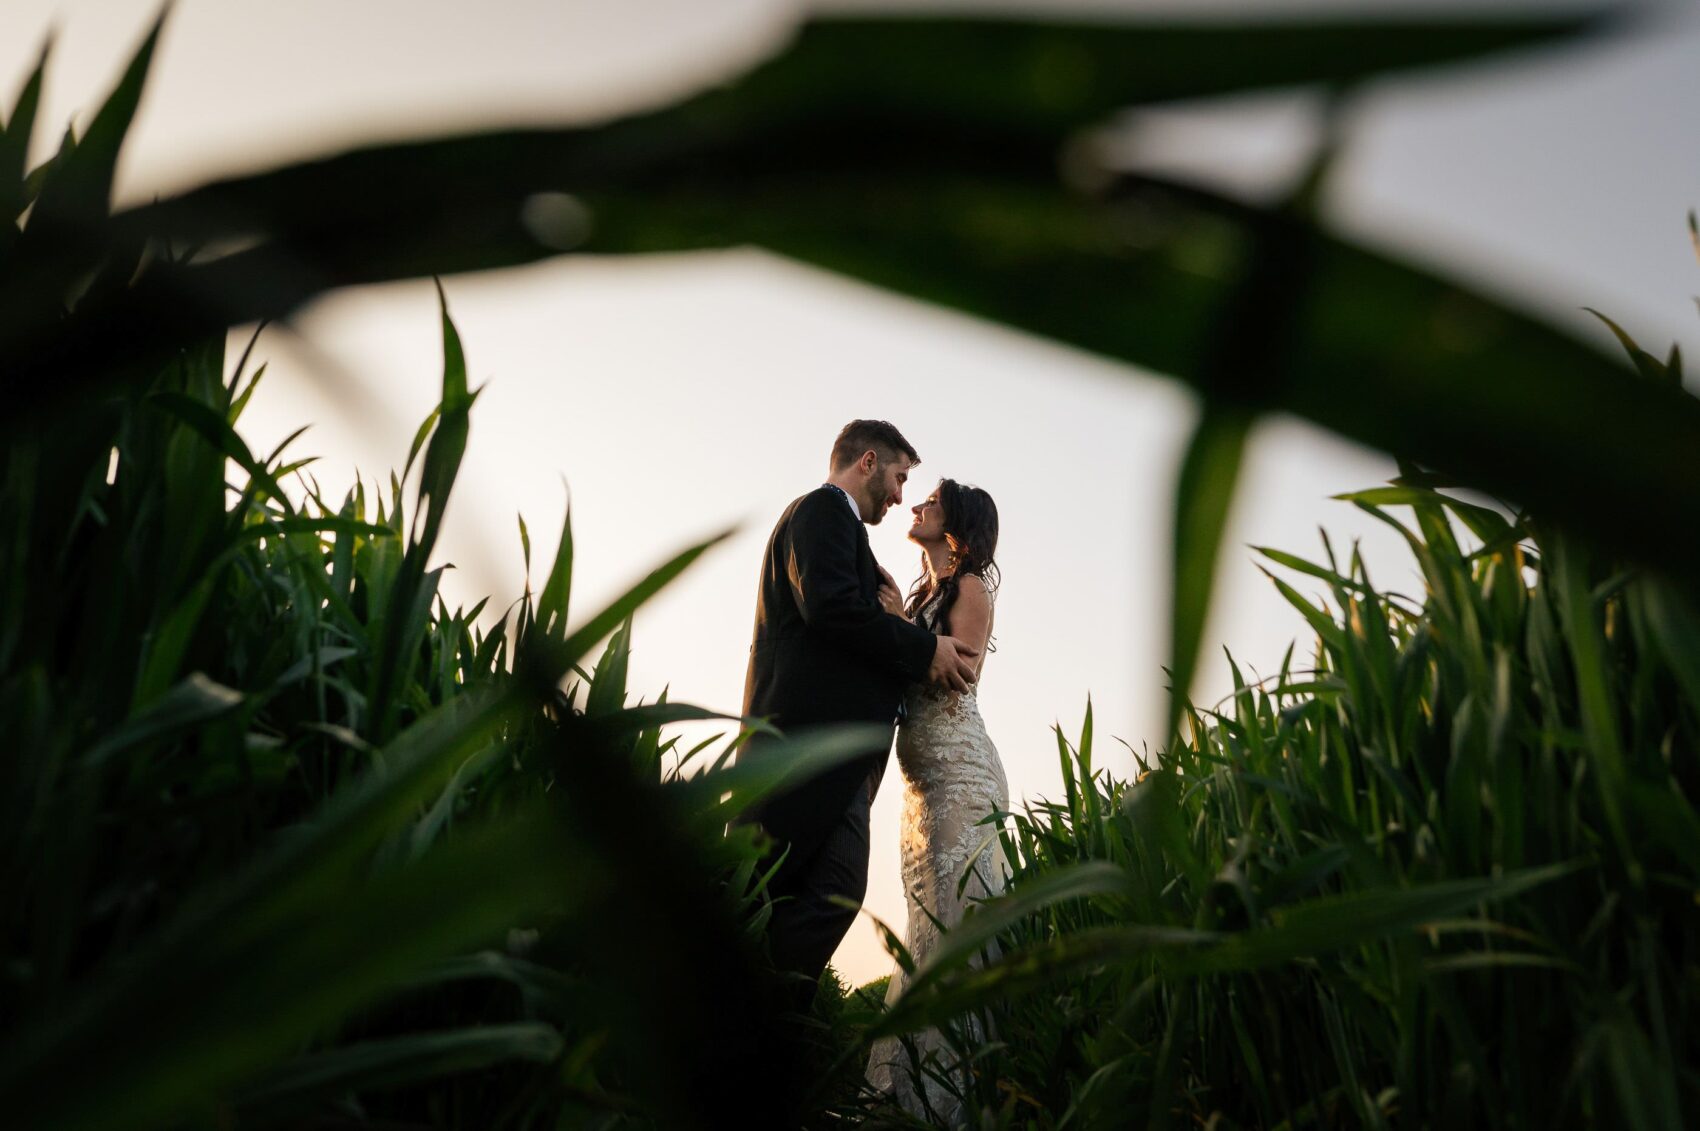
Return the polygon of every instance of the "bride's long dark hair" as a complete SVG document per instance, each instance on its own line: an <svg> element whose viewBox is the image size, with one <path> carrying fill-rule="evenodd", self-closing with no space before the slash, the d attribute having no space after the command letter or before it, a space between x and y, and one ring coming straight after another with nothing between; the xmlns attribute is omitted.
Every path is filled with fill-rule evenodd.
<svg viewBox="0 0 1700 1131"><path fill-rule="evenodd" d="M938 592L940 601L935 623L939 633L948 635L950 630L949 614L958 594L961 577L978 576L989 592L995 592L1001 577L995 558L999 529L998 512L992 497L984 489L945 478L939 481L936 492L942 515L943 530L954 568L942 579L935 576L926 552L922 552L922 571L909 592L905 612L911 618Z"/></svg>

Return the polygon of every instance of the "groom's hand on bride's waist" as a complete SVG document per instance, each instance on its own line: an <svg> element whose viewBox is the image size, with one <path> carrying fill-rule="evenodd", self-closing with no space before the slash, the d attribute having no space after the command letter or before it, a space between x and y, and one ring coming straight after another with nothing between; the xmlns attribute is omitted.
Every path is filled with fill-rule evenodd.
<svg viewBox="0 0 1700 1131"><path fill-rule="evenodd" d="M937 640L934 654L928 672L928 681L958 692L966 692L975 680L975 666L979 653L954 637L940 636Z"/></svg>

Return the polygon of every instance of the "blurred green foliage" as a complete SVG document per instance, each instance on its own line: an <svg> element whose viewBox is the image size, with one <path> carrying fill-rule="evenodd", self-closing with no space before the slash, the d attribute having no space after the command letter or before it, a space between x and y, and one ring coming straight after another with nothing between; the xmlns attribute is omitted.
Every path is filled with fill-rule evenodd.
<svg viewBox="0 0 1700 1131"><path fill-rule="evenodd" d="M1700 548L1700 407L1681 390L1681 364L1629 345L1631 368L1501 303L1329 233L1321 202L1352 92L1383 77L1598 37L1610 13L1521 14L1437 20L1059 23L1007 19L818 19L769 64L681 104L587 128L500 131L370 148L218 182L111 215L112 173L146 83L157 27L84 132L29 168L45 54L0 127L0 715L13 742L0 767L0 882L6 890L0 1107L15 1126L759 1126L866 1116L856 1085L865 1036L979 1011L999 1039L974 1051L973 1102L995 1123L1671 1127L1694 1101L1695 720L1700 670L1692 565ZM627 704L630 614L706 547L688 549L572 629L570 528L541 586L491 623L441 600L432 556L476 400L445 303L443 397L391 482L327 497L302 459L250 452L235 427L261 373L223 357L227 328L280 317L336 286L520 264L564 249L625 254L752 243L1181 379L1204 400L1176 497L1173 742L1137 785L1092 771L1090 730L1061 750L1067 796L1008 818L1014 894L975 913L891 1014L829 986L811 1022L782 1021L763 975L757 846L725 821L782 779L664 739L662 726L709 713L664 702ZM1246 434L1265 411L1291 411L1413 462L1409 476L1360 505L1413 507L1422 604L1375 592L1361 566L1270 558L1329 587L1334 613L1287 590L1319 634L1318 659L1202 713L1186 701ZM1093 133L1125 106L1302 84L1323 92L1325 140L1286 200L1256 205L1110 164ZM1436 492L1453 482L1500 492L1529 517L1514 523ZM856 747L852 736L797 747L789 771L804 774ZM1454 520L1483 544L1466 555Z"/></svg>

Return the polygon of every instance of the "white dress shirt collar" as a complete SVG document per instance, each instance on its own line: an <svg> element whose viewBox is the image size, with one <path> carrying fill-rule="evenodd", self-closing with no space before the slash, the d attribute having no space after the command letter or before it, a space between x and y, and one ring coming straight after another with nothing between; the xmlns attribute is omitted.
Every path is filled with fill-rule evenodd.
<svg viewBox="0 0 1700 1131"><path fill-rule="evenodd" d="M849 505L858 522L861 522L861 516L860 509L854 498L847 492L837 485L832 483L828 483L823 485L830 487L838 493Z"/></svg>

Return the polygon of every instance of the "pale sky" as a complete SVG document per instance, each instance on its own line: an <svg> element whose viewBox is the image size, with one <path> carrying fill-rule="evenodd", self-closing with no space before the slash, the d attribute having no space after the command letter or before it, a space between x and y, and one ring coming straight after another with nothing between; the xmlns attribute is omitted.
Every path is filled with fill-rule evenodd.
<svg viewBox="0 0 1700 1131"><path fill-rule="evenodd" d="M980 703L1018 799L1060 792L1052 722L1077 731L1088 693L1097 707L1098 763L1126 776L1133 758L1109 737L1158 744L1163 710L1169 513L1175 459L1195 410L1187 391L1162 379L749 250L687 256L557 260L521 269L445 280L475 382L486 384L442 545L450 600L504 606L522 591L516 511L531 525L535 569L546 570L570 481L579 554L575 598L580 616L685 542L738 522L742 531L639 616L632 688L734 712L739 704L761 546L779 509L822 479L831 438L847 418L876 415L898 423L924 457L906 504L918 501L941 473L986 487L1001 507L1004 586ZM1697 272L1683 217L1700 199L1700 160L1690 121L1700 90L1700 20L1688 8L1604 45L1388 83L1366 98L1330 198L1330 221L1350 234L1470 279L1593 335L1583 304L1611 312L1656 352L1692 333ZM120 175L119 197L134 201L220 175L390 137L501 123L586 121L692 91L782 44L796 7L771 0L594 3L182 0L173 13ZM441 367L434 296L428 281L337 293L261 341L271 370L241 429L258 452L312 421L294 453L322 455L316 477L338 499L360 470L386 479L435 397ZM1293 420L1260 428L1235 510L1198 698L1211 703L1227 689L1219 644L1266 672L1304 629L1253 565L1248 543L1313 554L1321 524L1344 546L1359 536L1380 585L1409 589L1415 572L1394 538L1329 495L1382 482L1391 461ZM59 28L36 144L49 150L66 121L97 106L155 7L139 0L10 0L0 11L0 95L9 107L50 23ZM1135 115L1129 145L1142 161L1255 189L1288 170L1305 132L1305 101L1277 95ZM875 804L869 910L902 929L897 860L898 779L895 762ZM836 962L856 982L890 968L866 922L849 936ZM877 555L905 583L918 564L898 514L871 532ZM1341 2L1279 5L1284 10L1386 11L1386 4ZM1242 6L1194 1L1168 10L1233 12ZM1098 2L1085 11L1159 10Z"/></svg>

